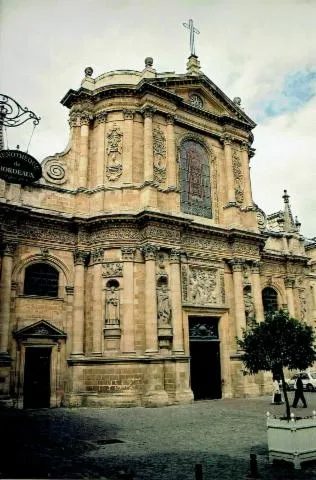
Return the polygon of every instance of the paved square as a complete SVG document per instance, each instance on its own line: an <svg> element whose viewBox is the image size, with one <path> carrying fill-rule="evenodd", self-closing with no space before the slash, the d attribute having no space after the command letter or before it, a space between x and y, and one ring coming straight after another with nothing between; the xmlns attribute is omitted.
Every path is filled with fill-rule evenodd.
<svg viewBox="0 0 316 480"><path fill-rule="evenodd" d="M259 473L262 479L304 479L309 480L316 479L316 463L306 464L301 471L295 471L290 464L269 466L268 462L266 438L265 415L268 410L274 414L283 414L284 406L270 405L271 396L251 399L231 399L196 402L192 404L151 409L142 407L114 409L110 408L94 409L89 408L73 409L48 409L19 411L11 409L1 410L0 415L2 436L5 440L0 470L0 478L68 478L111 479L128 478L123 472L135 471L134 478L138 480L195 480L195 464L203 464L203 480L246 479L249 472L249 452L257 453ZM316 392L306 394L308 409L299 408L295 410L297 416L309 415L316 406ZM288 396L294 397L291 391Z"/></svg>

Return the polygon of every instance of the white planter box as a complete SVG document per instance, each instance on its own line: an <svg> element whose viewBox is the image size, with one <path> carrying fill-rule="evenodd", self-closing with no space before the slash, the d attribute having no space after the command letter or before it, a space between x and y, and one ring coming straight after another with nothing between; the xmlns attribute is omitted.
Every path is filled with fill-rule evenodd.
<svg viewBox="0 0 316 480"><path fill-rule="evenodd" d="M280 459L293 462L296 469L300 469L302 461L316 460L316 414L312 417L299 419L296 420L293 414L290 421L278 418L273 418L267 413L268 451L269 449L269 462L272 463L274 459Z"/></svg>

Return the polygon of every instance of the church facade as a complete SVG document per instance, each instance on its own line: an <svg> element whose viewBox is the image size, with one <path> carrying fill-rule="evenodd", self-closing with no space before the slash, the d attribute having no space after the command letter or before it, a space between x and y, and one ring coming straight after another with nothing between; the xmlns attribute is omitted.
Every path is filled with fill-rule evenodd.
<svg viewBox="0 0 316 480"><path fill-rule="evenodd" d="M185 74L155 71L151 58L146 58L143 71L112 71L94 78L92 69L87 67L80 89L68 91L61 103L69 110L70 139L66 150L43 160L43 178L32 185L22 186L0 180L1 254L0 333L0 396L19 407L164 405L189 402L195 399L233 397L271 393L270 375L244 376L236 341L252 316L264 322L264 312L272 308L287 308L292 315L313 325L316 319L316 241L307 242L299 232L299 223L293 219L287 192L283 195L284 209L268 216L253 202L249 162L254 153L252 146L254 123L240 107L239 99L230 100L201 70L197 56L190 55Z"/></svg>

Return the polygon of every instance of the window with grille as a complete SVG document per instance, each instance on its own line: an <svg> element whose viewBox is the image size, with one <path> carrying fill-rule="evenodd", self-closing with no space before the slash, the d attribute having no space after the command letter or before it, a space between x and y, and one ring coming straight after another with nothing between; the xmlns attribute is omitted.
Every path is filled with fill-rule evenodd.
<svg viewBox="0 0 316 480"><path fill-rule="evenodd" d="M31 295L53 297L58 297L58 292L59 272L55 268L48 264L44 263L37 263L29 266L25 269L24 292L25 295Z"/></svg>
<svg viewBox="0 0 316 480"><path fill-rule="evenodd" d="M270 287L267 287L263 289L262 293L262 297L264 312L266 313L274 311L278 309L277 294L277 293L274 289Z"/></svg>
<svg viewBox="0 0 316 480"><path fill-rule="evenodd" d="M181 210L186 213L212 218L211 199L210 176L209 159L206 149L199 143L193 140L187 140L182 143L180 150L180 173L181 195Z"/></svg>

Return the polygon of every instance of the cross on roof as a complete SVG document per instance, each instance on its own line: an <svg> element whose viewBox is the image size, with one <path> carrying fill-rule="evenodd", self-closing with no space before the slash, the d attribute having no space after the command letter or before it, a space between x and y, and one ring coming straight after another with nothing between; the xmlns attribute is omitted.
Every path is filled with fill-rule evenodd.
<svg viewBox="0 0 316 480"><path fill-rule="evenodd" d="M193 20L191 19L189 19L189 23L183 23L183 25L184 27L189 29L190 31L190 45L191 55L192 55L196 56L195 51L194 39L194 35L195 33L198 34L200 33L199 30L194 27Z"/></svg>

